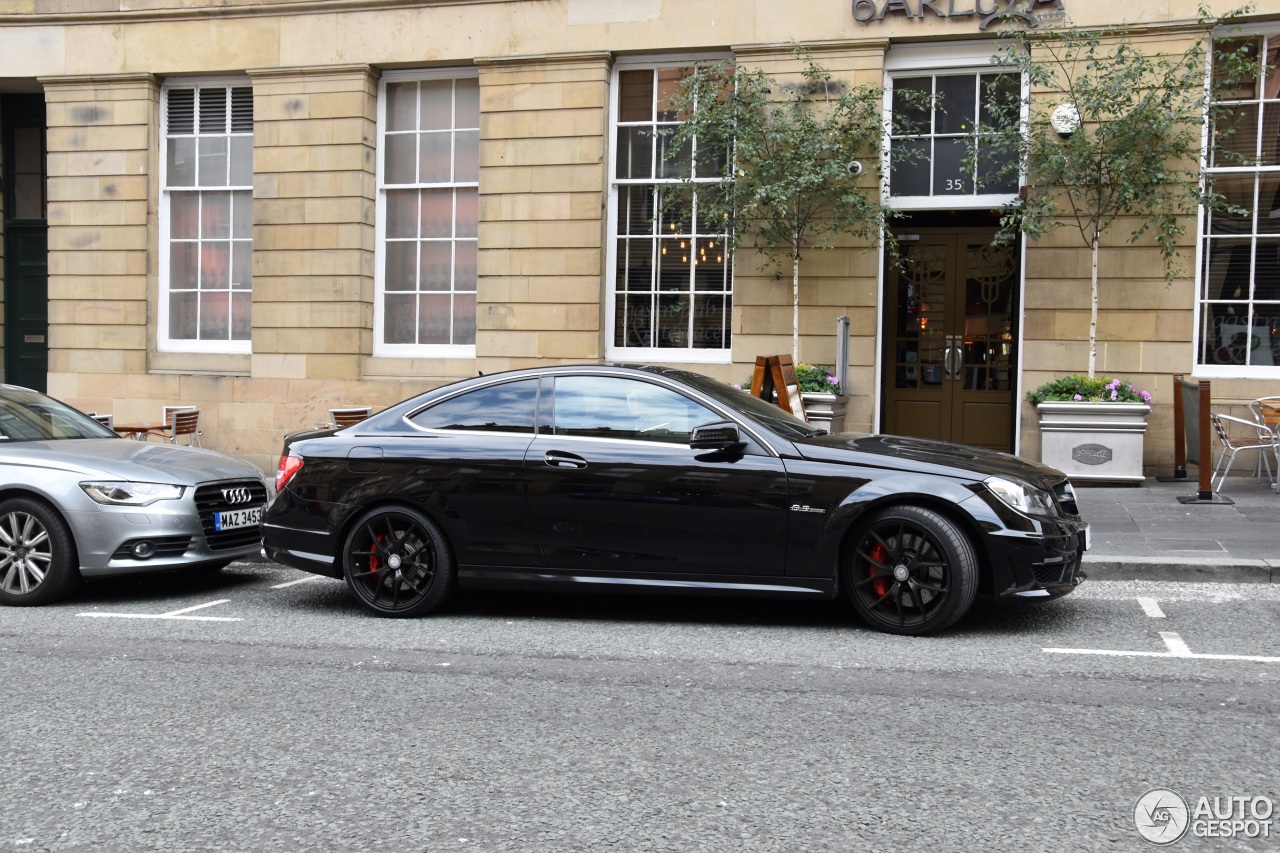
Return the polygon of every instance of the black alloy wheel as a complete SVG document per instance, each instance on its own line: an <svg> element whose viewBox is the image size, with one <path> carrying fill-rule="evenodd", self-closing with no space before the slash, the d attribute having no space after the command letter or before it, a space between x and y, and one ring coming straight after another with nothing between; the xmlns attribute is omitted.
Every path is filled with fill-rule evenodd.
<svg viewBox="0 0 1280 853"><path fill-rule="evenodd" d="M427 613L442 604L452 589L454 578L453 561L443 533L435 523L420 512L407 507L384 507L369 511L357 520L346 540L343 556L344 574L348 586L365 609L377 615L393 617L412 617Z"/></svg>
<svg viewBox="0 0 1280 853"><path fill-rule="evenodd" d="M842 583L857 613L874 627L890 633L919 636L947 628L967 612L975 598L978 582L978 561L970 539L954 522L932 510L916 506L900 506L878 511L859 527L853 538Z"/></svg>
<svg viewBox="0 0 1280 853"><path fill-rule="evenodd" d="M0 603L19 606L37 606L58 600L73 592L81 583L74 542L66 523L49 505L31 498L15 498L0 503Z"/></svg>

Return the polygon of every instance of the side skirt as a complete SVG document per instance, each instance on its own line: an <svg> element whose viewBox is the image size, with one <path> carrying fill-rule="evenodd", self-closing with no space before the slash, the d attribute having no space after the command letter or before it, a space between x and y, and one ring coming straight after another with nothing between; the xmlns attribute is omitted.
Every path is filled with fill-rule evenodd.
<svg viewBox="0 0 1280 853"><path fill-rule="evenodd" d="M837 594L834 579L813 578L735 577L731 581L722 576L657 575L602 575L538 569L497 569L490 567L458 567L458 581L464 588L478 590L531 590L555 588L564 591L612 593L745 596L804 598L816 600L833 599Z"/></svg>

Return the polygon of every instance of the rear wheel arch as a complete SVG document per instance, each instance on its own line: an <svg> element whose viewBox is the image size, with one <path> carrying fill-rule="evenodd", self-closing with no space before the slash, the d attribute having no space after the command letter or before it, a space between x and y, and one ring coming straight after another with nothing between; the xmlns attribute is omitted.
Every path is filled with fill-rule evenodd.
<svg viewBox="0 0 1280 853"><path fill-rule="evenodd" d="M384 501L354 514L339 545L338 562L348 588L363 608L376 615L394 617L413 617L430 612L445 602L456 586L456 563L455 552L443 528L429 515L411 503L400 501Z"/></svg>
<svg viewBox="0 0 1280 853"><path fill-rule="evenodd" d="M441 520L438 513L432 511L432 508L400 496L389 495L380 497L354 508L342 522L334 535L337 549L335 556L340 569L343 558L342 550L356 524L371 511L386 508L406 508L424 515L436 525L443 533L451 554L456 555L457 551L449 534L449 526Z"/></svg>

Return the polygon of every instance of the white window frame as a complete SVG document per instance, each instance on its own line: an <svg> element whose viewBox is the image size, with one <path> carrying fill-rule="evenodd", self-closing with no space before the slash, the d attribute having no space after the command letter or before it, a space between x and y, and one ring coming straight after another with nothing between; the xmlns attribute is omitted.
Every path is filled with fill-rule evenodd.
<svg viewBox="0 0 1280 853"><path fill-rule="evenodd" d="M611 76L610 91L608 148L606 155L608 191L607 222L605 333L605 356L607 361L633 361L720 364L732 363L732 338L728 347L714 349L692 348L627 347L615 345L617 299L626 292L618 290L617 273L617 257L620 186L657 184L662 179L620 179L616 177L615 153L618 149L620 74L624 71L681 67L731 60L732 56L724 53L667 55L652 57L624 57L615 62ZM734 262L727 257L729 285L726 295L733 299L736 275ZM725 321L732 330L732 309ZM670 179L671 185L679 185L679 179Z"/></svg>
<svg viewBox="0 0 1280 853"><path fill-rule="evenodd" d="M886 129L891 126L895 78L973 74L1018 73L994 63L995 55L988 40L976 43L958 44L926 44L894 46L886 57L883 91L884 95L883 113ZM882 151L882 197L893 209L906 211L947 209L964 210L988 210L1000 207L1016 199L1018 192L980 194L890 195L891 148L887 131ZM1029 89L1024 74L1021 80L1021 95L1024 103L1022 121L1026 121L1025 102ZM1024 173L1019 179L1020 186L1026 182Z"/></svg>
<svg viewBox="0 0 1280 853"><path fill-rule="evenodd" d="M159 134L160 142L158 171L160 192L159 213L159 290L157 324L157 349L162 352L182 352L232 354L251 354L252 340L218 340L174 339L169 335L171 236L170 191L168 187L168 97L171 89L230 88L254 87L250 78L242 76L219 76L192 78L171 78L162 83L159 102L160 112ZM230 191L254 191L252 184L245 186L213 187ZM198 132L198 110L194 120Z"/></svg>
<svg viewBox="0 0 1280 853"><path fill-rule="evenodd" d="M476 344L390 344L385 342L385 266L387 258L386 225L385 144L387 102L386 87L388 83L433 80L478 79L478 68L452 67L439 69L412 69L384 72L378 83L377 121L375 260L375 285L373 357L435 358L476 358ZM453 181L446 183L412 185L420 188L426 186L442 188L479 188L479 180L470 182ZM477 270L477 298L479 287L479 274ZM450 239L455 243L460 239L470 239L454 237ZM472 129L455 127L452 131ZM480 202L477 198L477 220ZM456 208L454 221L456 233Z"/></svg>
<svg viewBox="0 0 1280 853"><path fill-rule="evenodd" d="M1220 378L1265 379L1272 380L1280 377L1280 365L1241 365L1201 362L1203 315L1208 303L1215 301L1205 299L1205 253L1208 240L1208 212L1202 209L1197 219L1194 284L1195 293L1191 358L1194 376L1207 379ZM1280 174L1280 163L1270 166L1212 167L1209 162L1210 149L1209 144L1210 124L1207 120L1204 124L1201 166L1203 175L1241 175ZM1245 26L1232 26L1214 34L1214 38L1228 40L1258 36L1266 36L1269 43L1280 43L1280 21ZM1249 235L1254 244L1261 235L1270 240L1280 240L1280 232L1260 234L1255 229ZM1206 63L1206 89L1210 82L1212 71L1212 52ZM1265 101L1280 104L1280 99L1267 99L1261 96L1256 102L1260 104ZM1256 253L1251 260L1250 281L1254 279L1253 266L1256 262ZM1251 292L1246 304L1252 309L1255 301ZM1254 210L1258 207L1257 186L1255 181ZM1260 120L1257 132L1261 135L1263 128Z"/></svg>

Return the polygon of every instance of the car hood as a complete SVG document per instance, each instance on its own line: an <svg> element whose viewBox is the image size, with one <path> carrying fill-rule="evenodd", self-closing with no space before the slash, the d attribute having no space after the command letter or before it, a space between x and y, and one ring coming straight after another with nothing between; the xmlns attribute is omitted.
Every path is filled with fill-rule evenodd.
<svg viewBox="0 0 1280 853"><path fill-rule="evenodd" d="M852 464L890 465L895 468L969 479L982 479L989 476L1014 477L1044 488L1061 480L1066 476L1055 468L1006 453L968 445L896 435L868 435L844 433L811 437L793 442L799 453L806 459Z"/></svg>
<svg viewBox="0 0 1280 853"><path fill-rule="evenodd" d="M216 451L123 439L104 438L34 441L0 445L0 467L17 466L74 472L85 476L191 485L214 480L253 478L262 481L263 475L256 467L244 461Z"/></svg>

